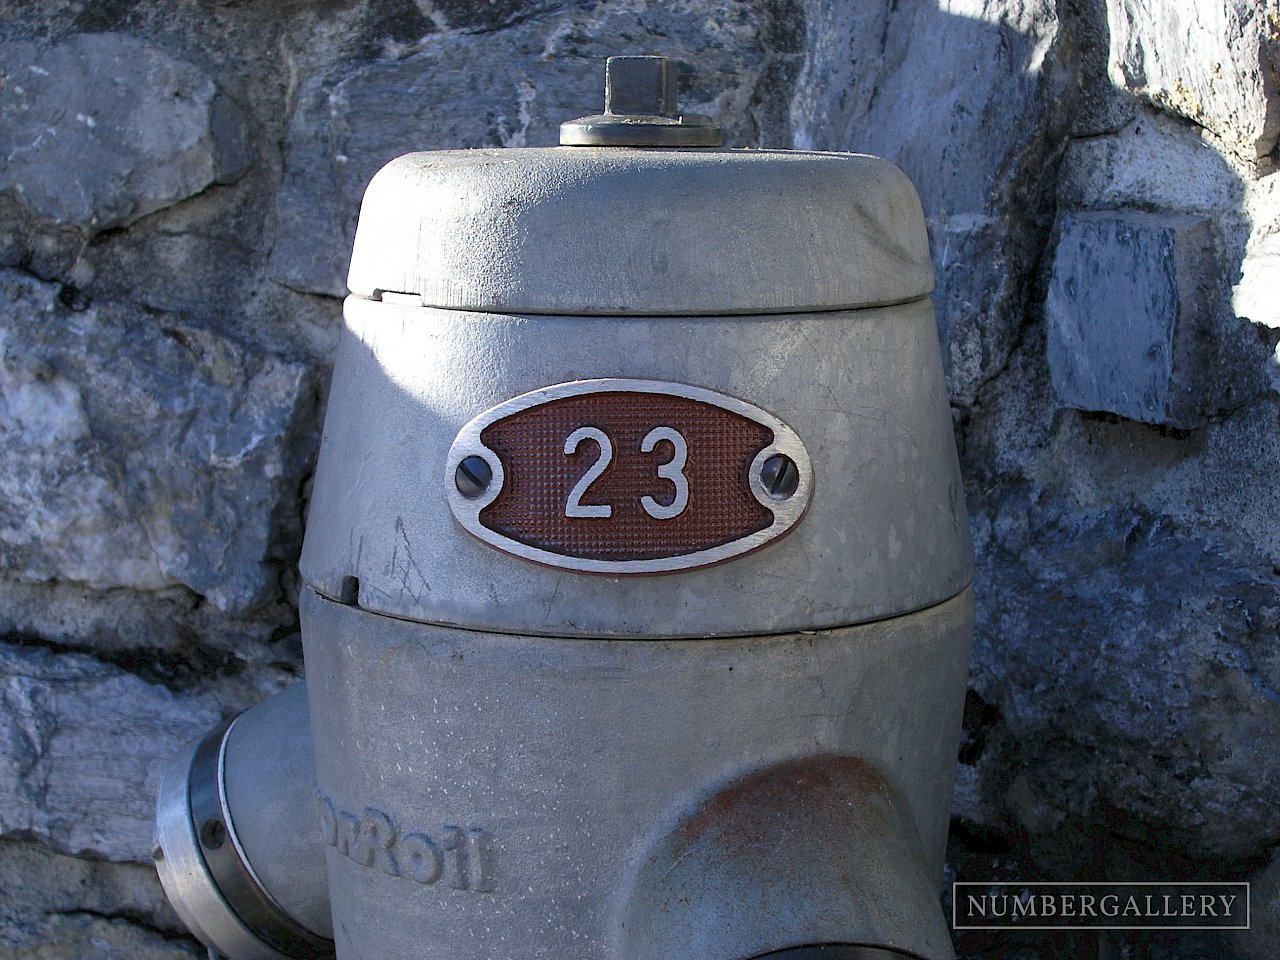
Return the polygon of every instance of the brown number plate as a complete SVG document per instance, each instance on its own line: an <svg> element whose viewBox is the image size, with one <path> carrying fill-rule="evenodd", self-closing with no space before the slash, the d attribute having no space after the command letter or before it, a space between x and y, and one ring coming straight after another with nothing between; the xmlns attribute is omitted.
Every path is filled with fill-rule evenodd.
<svg viewBox="0 0 1280 960"><path fill-rule="evenodd" d="M553 385L509 400L476 417L460 431L449 452L445 481L452 512L467 530L490 545L529 560L576 571L621 574L672 572L723 561L761 547L785 533L804 515L814 482L806 450L797 435L777 418L745 402L701 388L657 381L606 379Z"/></svg>

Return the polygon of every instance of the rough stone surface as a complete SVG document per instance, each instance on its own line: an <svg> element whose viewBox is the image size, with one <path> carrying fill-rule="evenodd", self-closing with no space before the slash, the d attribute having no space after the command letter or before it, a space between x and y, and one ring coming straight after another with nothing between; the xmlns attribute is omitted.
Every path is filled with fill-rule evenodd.
<svg viewBox="0 0 1280 960"><path fill-rule="evenodd" d="M983 803L1037 830L1050 830L1069 816L1100 819L1117 833L1207 859L1245 860L1280 836L1280 808L1272 800L1280 780L1280 579L1259 557L1251 565L1218 542L1186 534L1176 522L1129 508L1086 513L1028 486L1002 502L999 512L975 516L984 570L974 690L997 709L1014 742L1000 772L985 770Z"/></svg>
<svg viewBox="0 0 1280 960"><path fill-rule="evenodd" d="M1141 111L1112 134L1077 138L1069 142L1057 187L1058 204L1069 209L1097 209L1130 208L1221 216L1241 204L1244 190L1222 155L1206 147L1201 138L1186 124L1157 114Z"/></svg>
<svg viewBox="0 0 1280 960"><path fill-rule="evenodd" d="M0 956L7 960L187 960L194 958L205 960L207 952L187 939L173 939L123 918L104 918L89 913L70 912L62 914L53 914L33 924L9 924L0 930Z"/></svg>
<svg viewBox="0 0 1280 960"><path fill-rule="evenodd" d="M45 641L129 664L131 669L170 685L189 684L208 674L236 669L239 663L274 664L297 669L301 664L301 649L295 608L284 598L257 607L240 615L224 613L186 587L140 593L127 588L103 590L72 582L28 582L0 578L0 635Z"/></svg>
<svg viewBox="0 0 1280 960"><path fill-rule="evenodd" d="M160 589L184 584L224 610L243 610L268 599L277 587L272 561L280 547L277 517L297 494L302 466L290 450L289 431L313 398L307 368L254 354L209 331L111 306L72 311L59 304L57 289L16 273L0 274L0 388L4 470L0 475L0 566L16 579L73 581L97 588Z"/></svg>
<svg viewBox="0 0 1280 960"><path fill-rule="evenodd" d="M1238 932L1235 936L1243 960L1270 960L1275 956L1276 944L1280 942L1280 852L1277 852L1266 867L1252 878L1250 893L1251 919L1250 930Z"/></svg>
<svg viewBox="0 0 1280 960"><path fill-rule="evenodd" d="M57 44L15 39L0 44L0 189L16 200L31 220L26 251L10 248L4 262L36 261L41 255L40 224L71 225L85 235L123 226L194 195L215 183L232 182L244 173L249 163L245 114L204 72L128 34L76 34ZM12 223L12 211L3 220Z"/></svg>
<svg viewBox="0 0 1280 960"><path fill-rule="evenodd" d="M114 3L0 1L0 266L13 268L0 279L0 641L0 957L199 957L162 905L144 864L153 776L165 754L217 717L271 691L298 667L294 566L354 221L365 182L383 162L411 149L553 143L559 121L600 109L600 59L615 52L666 52L682 60L682 103L723 123L732 145L873 151L900 163L920 189L933 243L939 323L979 554L978 633L955 805L954 877L1249 879L1265 898L1276 869L1257 874L1280 843L1276 799L1280 410L1276 35L1279 21L1271 0L951 0L947 4L830 0L403 0L273 4L144 0ZM1144 248L1109 230L1105 276L1126 281L1067 289L1064 238L1079 224L1185 224L1209 247L1191 269L1202 290L1193 325L1202 337L1196 377L1170 374L1195 400L1196 418L1140 422L1114 404L1087 411L1062 404L1050 367L1061 317L1074 315L1085 342L1098 342L1088 319L1126 296L1149 312L1169 272L1114 270ZM1231 959L1227 940L1170 933L960 938L963 957ZM1274 939L1238 937L1235 957L1274 956Z"/></svg>
<svg viewBox="0 0 1280 960"><path fill-rule="evenodd" d="M777 0L778 11L742 0L666 4L637 0L585 9L575 8L491 34L442 33L369 64L349 65L311 79L301 92L286 142L286 171L276 207L279 229L272 258L272 275L281 283L300 290L340 296L346 293L346 273L360 199L372 175L390 160L411 150L556 145L560 122L602 109L600 62L618 50L652 42L654 21L664 21L663 52L687 65L681 81L680 108L711 115L725 127L726 143L739 146L786 145L774 116L758 104L762 85L787 72L798 51L787 29L798 12L788 0Z"/></svg>
<svg viewBox="0 0 1280 960"><path fill-rule="evenodd" d="M1276 231L1252 237L1240 270L1240 281L1234 288L1233 306L1238 316L1275 330L1280 330L1280 298L1277 294L1276 282L1280 274L1280 222L1272 224Z"/></svg>
<svg viewBox="0 0 1280 960"><path fill-rule="evenodd" d="M1273 350L1267 370L1272 391L1280 394L1280 299L1275 296L1276 278L1280 273L1280 179L1272 175L1246 182L1244 202L1240 206L1248 213L1251 229L1236 231L1239 235L1237 249L1242 249L1238 281L1232 291L1232 308L1236 315L1253 323L1260 339Z"/></svg>
<svg viewBox="0 0 1280 960"><path fill-rule="evenodd" d="M1280 18L1271 4L1248 0L1108 0L1107 11L1111 37L1110 77L1118 85L1206 128L1228 149L1252 161L1273 152L1280 129L1280 103L1276 99L1280 45Z"/></svg>
<svg viewBox="0 0 1280 960"><path fill-rule="evenodd" d="M149 862L155 799L161 768L168 758L220 720L220 706L210 697L177 697L161 686L147 683L122 670L82 656L55 654L45 649L0 645L0 699L5 707L0 720L0 837L34 837L61 853L118 861Z"/></svg>
<svg viewBox="0 0 1280 960"><path fill-rule="evenodd" d="M125 225L196 194L216 182L230 182L245 172L248 162L244 113L203 72L134 37L120 34L79 34L52 46L26 41L10 41L0 51L5 80L0 97L0 147L5 159L0 171L0 188L19 198L33 215L45 220L76 225L90 233Z"/></svg>
<svg viewBox="0 0 1280 960"><path fill-rule="evenodd" d="M105 918L129 918L168 933L181 933L186 929L167 901L155 871L149 865L81 859L57 853L37 841L0 840L0 884L7 894L0 908L0 917L7 923L24 927L29 932L52 916L86 913Z"/></svg>
<svg viewBox="0 0 1280 960"><path fill-rule="evenodd" d="M1200 325L1206 313L1206 291L1215 273L1208 224L1203 218L1130 213L1076 214L1062 219L1045 306L1048 363L1056 395L1064 405L1081 410L1109 412L1148 423L1190 427L1202 421L1198 403L1204 391Z"/></svg>
<svg viewBox="0 0 1280 960"><path fill-rule="evenodd" d="M6 894L0 905L0 957L10 960L21 957L78 960L85 958L151 958L169 960L205 956L182 935L183 925L166 900L153 868L139 864L88 860L57 854L37 841L0 841L0 887Z"/></svg>
<svg viewBox="0 0 1280 960"><path fill-rule="evenodd" d="M1060 121L1053 114L1045 62L1060 35L1054 3L1044 0L1005 4L984 0L903 6L889 1L861 4L817 0L810 6L809 53L791 103L796 146L814 149L852 150L882 155L899 165L917 185L929 224L937 283L934 297L954 403L971 406L983 384L1003 367L1019 335L1017 308L1034 253L1033 238L1041 229L1034 198L1042 188L1043 136Z"/></svg>

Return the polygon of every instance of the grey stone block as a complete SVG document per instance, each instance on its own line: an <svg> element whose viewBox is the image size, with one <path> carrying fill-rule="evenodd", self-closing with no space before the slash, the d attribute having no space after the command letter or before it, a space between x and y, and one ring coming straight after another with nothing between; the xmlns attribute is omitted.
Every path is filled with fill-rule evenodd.
<svg viewBox="0 0 1280 960"><path fill-rule="evenodd" d="M800 17L790 0L776 0L776 12L746 0L728 0L711 8L694 5L677 9L643 0L639 3L553 13L494 32L435 34L410 55L384 58L363 64L346 63L313 78L301 89L287 135L284 179L275 204L278 229L270 267L272 278L293 289L342 297L359 204L370 179L387 162L410 151L499 146L553 146L561 122L598 111L602 105L601 66L607 56L629 51L657 49L681 62L681 108L711 115L726 127L726 144L741 145L771 132L756 128L747 114L755 105L786 94L766 87L776 72L756 73L758 64L792 53L774 46L791 40L777 24L787 16Z"/></svg>
<svg viewBox="0 0 1280 960"><path fill-rule="evenodd" d="M1110 31L1110 74L1114 83L1210 131L1227 150L1249 163L1274 151L1280 130L1280 91L1276 79L1280 34L1274 6L1251 0L1107 0L1107 15Z"/></svg>
<svg viewBox="0 0 1280 960"><path fill-rule="evenodd" d="M206 960L207 952L193 941L168 937L156 931L122 918L105 918L86 912L51 913L34 923L0 924L0 956L7 960Z"/></svg>
<svg viewBox="0 0 1280 960"><path fill-rule="evenodd" d="M110 658L129 657L142 648L146 657L134 665L135 672L171 683L187 682L233 664L278 663L301 668L301 653L295 610L285 597L240 614L222 612L188 588L178 587L162 590L98 589L68 580L33 582L0 577L0 635L39 637L42 641Z"/></svg>
<svg viewBox="0 0 1280 960"><path fill-rule="evenodd" d="M225 611L244 611L276 596L278 556L297 542L299 519L294 503L306 465L293 433L315 401L310 369L259 353L209 331L111 305L74 312L59 305L57 288L16 273L0 273L0 571L13 579L73 581L101 589L117 587L151 590L184 585Z"/></svg>
<svg viewBox="0 0 1280 960"><path fill-rule="evenodd" d="M37 841L27 840L0 840L0 888L5 894L0 900L0 943L5 942L5 920L27 929L37 925L46 914L84 912L104 917L129 917L156 929L177 933L185 932L185 927L168 902L152 864L83 859L57 853ZM0 947L0 956L8 957Z"/></svg>
<svg viewBox="0 0 1280 960"><path fill-rule="evenodd" d="M1047 73L1038 67L1056 43L1061 29L1054 2L1037 0L1010 7L998 3L971 5L961 15L945 4L848 3L843 0L816 0L808 6L809 52L790 104L795 143L799 148L866 152L885 157L900 167L917 187L929 225L937 285L935 297L951 399L963 408L974 405L983 386L1007 365L1023 320L1023 280L1038 239L1032 219L1039 180L1046 172L1044 129L1054 101Z"/></svg>
<svg viewBox="0 0 1280 960"><path fill-rule="evenodd" d="M1048 362L1055 394L1064 406L1087 411L1108 412L1142 422L1188 428L1202 423L1201 386L1203 330L1207 324L1207 288L1216 270L1208 221L1195 217L1118 211L1068 214L1062 217L1045 308Z"/></svg>
<svg viewBox="0 0 1280 960"><path fill-rule="evenodd" d="M0 45L0 189L13 193L37 219L78 226L89 234L132 223L143 216L197 194L215 182L231 182L248 169L247 122L242 110L203 72L132 36L109 34L75 34L53 46L13 39Z"/></svg>
<svg viewBox="0 0 1280 960"><path fill-rule="evenodd" d="M1276 848L1268 865L1251 878L1250 903L1250 929L1236 932L1234 936L1238 948L1244 960L1273 960L1280 937L1280 848Z"/></svg>
<svg viewBox="0 0 1280 960"><path fill-rule="evenodd" d="M220 720L220 705L210 695L175 695L163 687L147 683L115 667L78 655L56 655L44 649L0 644L0 822L0 836L36 838L61 853L115 861L149 863L155 798L162 767L171 756Z"/></svg>
<svg viewBox="0 0 1280 960"><path fill-rule="evenodd" d="M1280 836L1280 651L1276 643L1280 614L1276 601L1280 580L1272 569L1162 517L1114 507L1091 515L1068 499L1017 484L974 515L979 563L972 685L985 702L998 707L1009 736L989 739L985 753L970 760L980 784L967 786L964 810L995 827L1010 820L1037 834L1069 816L1099 822L1120 835L1196 858L1230 860L1256 856Z"/></svg>
<svg viewBox="0 0 1280 960"><path fill-rule="evenodd" d="M1206 148L1198 130L1179 120L1143 107L1139 117L1111 135L1074 138L1068 144L1057 184L1057 199L1060 209L1078 210L1125 209L1150 210L1214 217L1241 205L1243 188L1220 153Z"/></svg>
<svg viewBox="0 0 1280 960"><path fill-rule="evenodd" d="M1280 228L1277 232L1267 233L1259 232L1251 241L1241 264L1239 283L1233 288L1233 306L1237 315L1273 330L1280 330ZM1280 214L1280 201L1278 203L1272 215Z"/></svg>

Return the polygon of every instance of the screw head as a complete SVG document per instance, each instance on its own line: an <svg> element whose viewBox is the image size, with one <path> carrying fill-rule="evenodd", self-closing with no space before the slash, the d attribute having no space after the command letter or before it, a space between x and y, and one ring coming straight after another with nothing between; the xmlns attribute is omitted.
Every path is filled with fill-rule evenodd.
<svg viewBox="0 0 1280 960"><path fill-rule="evenodd" d="M210 819L203 824L200 833L200 840L203 847L210 850L215 850L220 848L226 840L226 829L223 823L217 819Z"/></svg>
<svg viewBox="0 0 1280 960"><path fill-rule="evenodd" d="M488 487L492 479L492 469L485 459L477 455L471 455L463 459L458 465L455 472L455 485L459 492L468 499L474 499L482 495Z"/></svg>
<svg viewBox="0 0 1280 960"><path fill-rule="evenodd" d="M769 496L778 500L786 500L795 494L799 483L798 467L792 459L783 454L775 454L765 460L761 467L760 474L761 482Z"/></svg>

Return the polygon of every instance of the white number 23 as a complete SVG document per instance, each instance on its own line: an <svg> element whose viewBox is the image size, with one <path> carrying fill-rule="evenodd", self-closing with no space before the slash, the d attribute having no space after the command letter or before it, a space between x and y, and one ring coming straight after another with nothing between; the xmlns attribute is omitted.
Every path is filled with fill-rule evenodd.
<svg viewBox="0 0 1280 960"><path fill-rule="evenodd" d="M672 427L658 426L645 435L640 444L641 453L651 453L662 440L671 443L674 451L671 459L657 467L657 477L670 482L675 489L675 495L669 504L662 504L648 494L641 497L641 505L647 514L657 520L668 520L679 516L687 508L689 496L688 480L683 471L687 461L688 449L686 439ZM611 462L614 454L613 444L604 432L594 427L581 427L574 430L565 440L563 453L567 456L575 453L582 440L590 439L600 447L600 456L579 479L570 492L565 507L565 516L572 518L609 518L612 514L612 506L608 504L583 504L582 500L591 484L603 474Z"/></svg>

